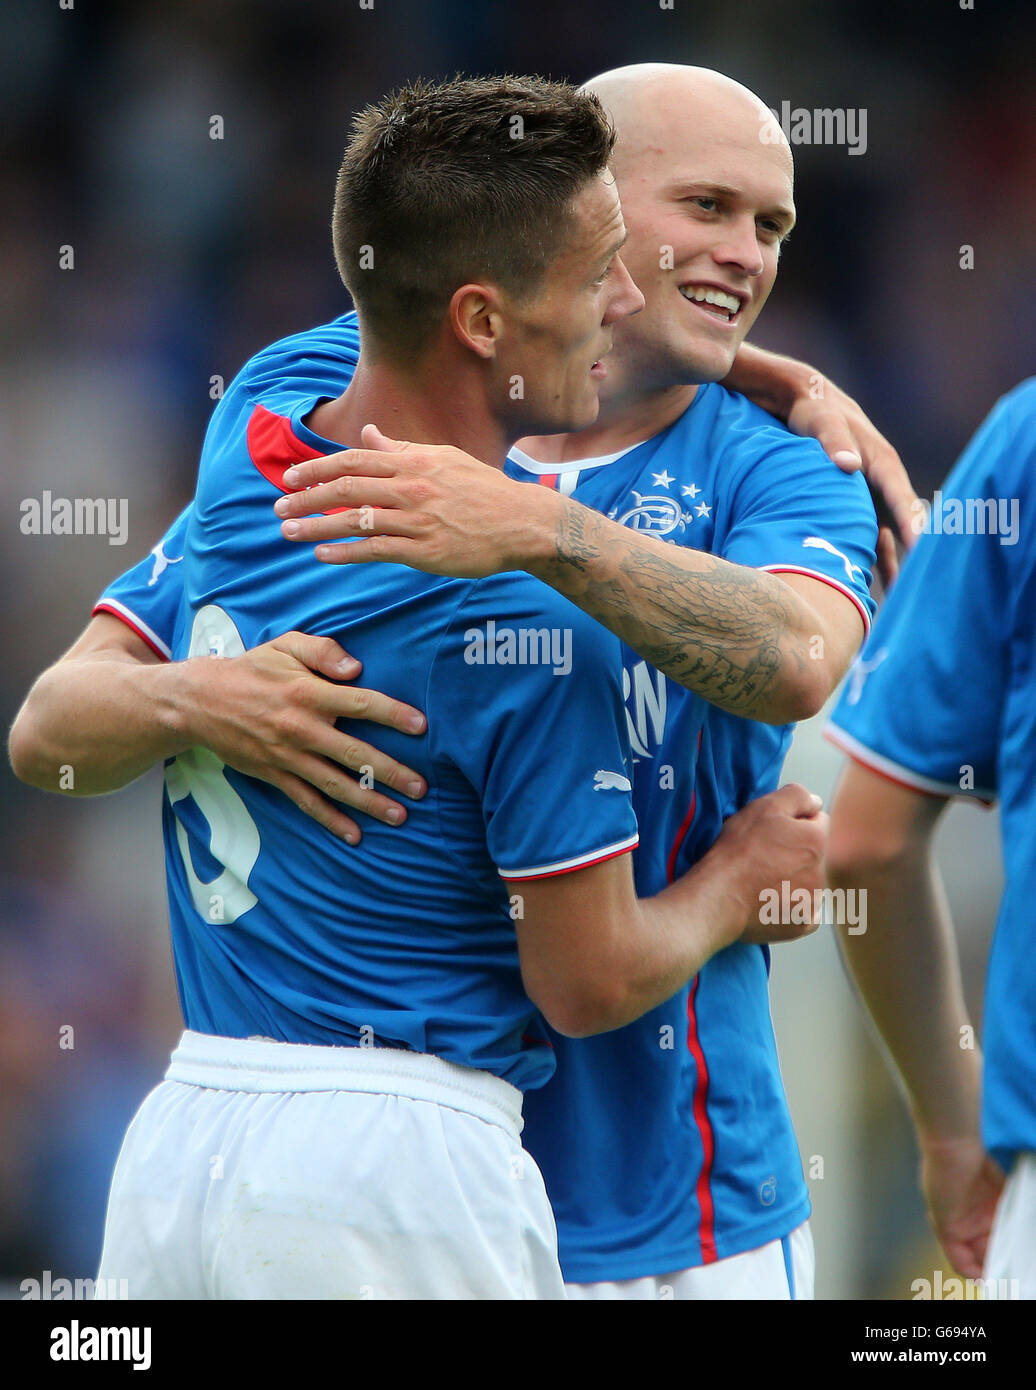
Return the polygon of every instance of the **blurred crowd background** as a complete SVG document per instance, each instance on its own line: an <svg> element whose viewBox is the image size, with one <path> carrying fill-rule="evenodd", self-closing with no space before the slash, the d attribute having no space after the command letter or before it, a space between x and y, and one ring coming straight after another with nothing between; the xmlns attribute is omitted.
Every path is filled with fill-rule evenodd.
<svg viewBox="0 0 1036 1390"><path fill-rule="evenodd" d="M102 585L148 551L190 494L214 376L227 379L264 344L347 309L330 251L329 220L333 181L353 110L412 76L526 70L579 81L612 66L650 59L714 66L750 86L772 106L865 108L868 148L796 147L798 225L754 340L811 361L855 395L899 448L920 492L930 495L995 399L1033 369L1032 323L1036 320L1036 141L1030 104L1034 29L1027 2L918 0L911 4L808 0L582 0L305 0L166 0L151 4L9 0L0 13L0 417L5 465L0 476L0 713L6 730L33 678L75 639ZM157 772L115 797L76 802L21 787L3 760L0 787L0 1282L16 1298L23 1278L93 1275L99 1251L106 1186L125 1124L162 1067L181 1026L168 955ZM926 1231L907 1119L840 970L830 935L775 953L775 1020L804 1158L824 1160L813 1181L819 1297L907 1297L911 1280L946 1266ZM951 812L941 838L975 1018L980 1018L983 956L1000 888L995 816L965 807ZM47 489L55 496L127 498L130 539L22 535L20 502ZM827 793L839 767L813 721L798 735L788 772ZM974 247L974 269L961 269L961 247ZM71 246L75 268L60 269L61 248ZM210 139L212 116L223 117L223 139Z"/></svg>

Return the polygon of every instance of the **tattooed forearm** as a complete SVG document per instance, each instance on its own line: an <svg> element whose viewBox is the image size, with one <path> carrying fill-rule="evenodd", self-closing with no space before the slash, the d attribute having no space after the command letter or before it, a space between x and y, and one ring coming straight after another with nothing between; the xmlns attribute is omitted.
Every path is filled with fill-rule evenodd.
<svg viewBox="0 0 1036 1390"><path fill-rule="evenodd" d="M738 715L779 723L802 717L802 678L809 670L805 647L811 625L807 605L776 577L622 527L571 501L560 512L553 554L534 571L616 634L655 667L716 705Z"/></svg>

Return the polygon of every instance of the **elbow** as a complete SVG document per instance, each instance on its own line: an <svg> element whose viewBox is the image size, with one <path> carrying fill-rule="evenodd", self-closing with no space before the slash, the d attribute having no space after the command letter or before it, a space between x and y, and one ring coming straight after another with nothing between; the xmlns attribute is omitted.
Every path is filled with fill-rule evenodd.
<svg viewBox="0 0 1036 1390"><path fill-rule="evenodd" d="M16 778L25 784L40 790L75 795L79 791L74 785L75 778L70 758L55 758L50 751L27 702L17 716L10 730L7 749L9 762Z"/></svg>
<svg viewBox="0 0 1036 1390"><path fill-rule="evenodd" d="M814 717L821 712L844 675L844 667L833 670L825 662L817 660L807 660L806 669L800 672L797 680L791 683L788 698L793 710L788 722L800 722Z"/></svg>
<svg viewBox="0 0 1036 1390"><path fill-rule="evenodd" d="M573 1039L581 1039L594 1036L599 1030L583 1019L574 1015L567 1011L559 1013L553 1011L549 1014L541 1010L545 1019L553 1031L566 1038Z"/></svg>
<svg viewBox="0 0 1036 1390"><path fill-rule="evenodd" d="M796 723L809 720L821 712L832 690L825 679L814 679L799 681L787 694L787 710L784 719L773 722Z"/></svg>
<svg viewBox="0 0 1036 1390"><path fill-rule="evenodd" d="M777 726L799 723L814 717L823 709L834 687L821 669L808 669L793 673L786 670L780 672L776 683L757 699L755 708L732 709L731 711L761 723Z"/></svg>
<svg viewBox="0 0 1036 1390"><path fill-rule="evenodd" d="M560 990L556 987L548 993L538 991L539 997L529 995L552 1029L564 1037L576 1039L586 1038L624 1026L639 1015L628 996L628 991L617 985L606 985L584 980Z"/></svg>
<svg viewBox="0 0 1036 1390"><path fill-rule="evenodd" d="M31 733L30 722L23 707L11 728L8 738L8 756L11 767L18 780L30 785L36 785L35 771L37 762L37 753Z"/></svg>
<svg viewBox="0 0 1036 1390"><path fill-rule="evenodd" d="M863 822L844 815L832 817L825 856L825 871L828 884L834 888L850 888L865 881L893 875L913 858L917 847L912 840L872 822Z"/></svg>
<svg viewBox="0 0 1036 1390"><path fill-rule="evenodd" d="M887 781L877 771L852 761L846 765L833 795L826 851L826 870L829 883L835 887L852 887L862 881L892 889L898 883L911 881L930 870L934 833L947 799Z"/></svg>

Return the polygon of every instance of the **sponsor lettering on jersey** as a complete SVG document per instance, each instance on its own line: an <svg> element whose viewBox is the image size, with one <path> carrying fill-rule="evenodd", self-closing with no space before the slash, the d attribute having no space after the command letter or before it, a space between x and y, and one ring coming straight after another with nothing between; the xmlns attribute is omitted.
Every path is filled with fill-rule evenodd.
<svg viewBox="0 0 1036 1390"><path fill-rule="evenodd" d="M626 704L627 727L634 757L653 757L664 739L667 713L667 684L665 675L644 661L640 661L631 669L623 668L623 691Z"/></svg>

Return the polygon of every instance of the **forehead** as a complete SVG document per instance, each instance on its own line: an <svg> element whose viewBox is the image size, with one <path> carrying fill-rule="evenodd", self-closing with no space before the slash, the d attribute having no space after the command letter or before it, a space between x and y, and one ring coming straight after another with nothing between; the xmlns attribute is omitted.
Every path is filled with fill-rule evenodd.
<svg viewBox="0 0 1036 1390"><path fill-rule="evenodd" d="M618 131L616 170L624 199L668 191L685 184L706 184L735 190L758 203L791 205L793 193L793 165L790 149L782 139L774 140L775 124L766 108L749 103L675 101L662 107L649 105L637 113L637 118Z"/></svg>
<svg viewBox="0 0 1036 1390"><path fill-rule="evenodd" d="M574 221L574 233L569 243L569 250L578 255L594 257L599 256L622 240L625 234L621 205L616 181L610 170L606 170L576 195L571 204Z"/></svg>

